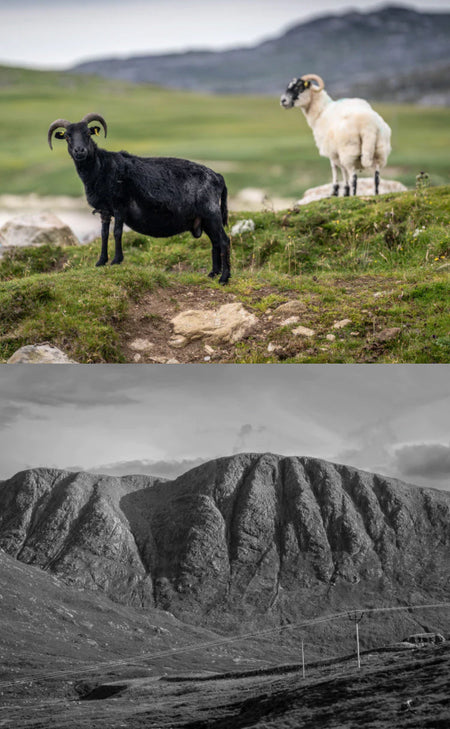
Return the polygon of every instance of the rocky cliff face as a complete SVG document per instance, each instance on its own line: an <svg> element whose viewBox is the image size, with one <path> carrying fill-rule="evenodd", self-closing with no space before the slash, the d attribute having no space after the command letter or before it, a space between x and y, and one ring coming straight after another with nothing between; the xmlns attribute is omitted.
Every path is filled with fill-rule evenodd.
<svg viewBox="0 0 450 729"><path fill-rule="evenodd" d="M103 591L115 600L129 604L161 607L189 620L235 629L238 624L289 623L341 608L450 599L450 493L423 489L355 469L310 458L285 457L269 454L243 454L208 462L169 482L143 476L111 477L46 469L27 470L0 484L0 546L17 559L38 565L81 587Z"/></svg>

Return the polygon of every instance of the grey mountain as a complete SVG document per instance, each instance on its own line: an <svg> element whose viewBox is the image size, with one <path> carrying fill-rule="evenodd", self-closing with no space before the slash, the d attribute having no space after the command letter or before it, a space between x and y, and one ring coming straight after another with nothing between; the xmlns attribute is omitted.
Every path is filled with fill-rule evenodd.
<svg viewBox="0 0 450 729"><path fill-rule="evenodd" d="M171 481L142 476L113 477L48 469L30 469L0 483L0 547L16 559L39 567L80 588L101 591L118 602L138 607L162 608L187 621L232 631L244 626L287 624L350 608L448 601L450 594L450 493L408 485L396 480L316 459L249 453L214 460L197 467ZM395 621L390 623L391 637L396 636Z"/></svg>
<svg viewBox="0 0 450 729"><path fill-rule="evenodd" d="M125 58L108 58L80 63L71 70L140 83L153 83L164 86L212 93L263 94L281 94L291 77L315 72L323 77L332 96L363 93L375 99L444 104L450 102L450 13L434 13L420 12L403 7L388 6L368 13L353 11L340 15L328 15L294 26L282 35L248 48L238 48L221 52L199 51L161 55L143 55Z"/></svg>

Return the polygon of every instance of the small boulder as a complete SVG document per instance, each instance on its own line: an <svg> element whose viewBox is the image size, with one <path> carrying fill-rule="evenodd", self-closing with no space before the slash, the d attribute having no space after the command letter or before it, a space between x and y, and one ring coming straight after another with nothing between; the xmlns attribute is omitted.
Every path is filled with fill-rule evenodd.
<svg viewBox="0 0 450 729"><path fill-rule="evenodd" d="M154 347L155 345L147 339L141 338L137 338L130 343L129 347L136 352L144 352Z"/></svg>
<svg viewBox="0 0 450 729"><path fill-rule="evenodd" d="M312 337L315 335L315 331L307 327L301 326L299 326L292 330L292 334L296 336L299 336Z"/></svg>
<svg viewBox="0 0 450 729"><path fill-rule="evenodd" d="M55 215L51 213L40 212L33 214L26 214L17 216L7 221L0 229L0 245L7 247L17 247L38 246L48 244L61 246L76 245L80 243L70 228Z"/></svg>
<svg viewBox="0 0 450 729"><path fill-rule="evenodd" d="M302 198L296 202L296 205L303 205L325 198L331 197L332 185L331 180L330 183L312 188L308 189L304 194ZM379 193L384 194L394 192L402 192L408 190L400 181L380 179ZM373 177L367 177L363 178L358 178L357 189L357 196L363 196L374 195L374 181ZM339 187L339 193L342 197L344 193L344 185L341 183Z"/></svg>
<svg viewBox="0 0 450 729"><path fill-rule="evenodd" d="M333 327L335 329L341 329L347 326L352 323L350 319L346 318L345 319L337 321L334 322Z"/></svg>
<svg viewBox="0 0 450 729"><path fill-rule="evenodd" d="M245 219L237 222L231 229L231 235L238 235L247 232L253 232L255 229L255 222L251 219Z"/></svg>
<svg viewBox="0 0 450 729"><path fill-rule="evenodd" d="M56 347L48 343L43 343L36 345L25 345L18 350L8 359L7 363L12 364L21 364L19 363L36 364L52 363L59 364L76 364L77 362L69 358L66 354Z"/></svg>
<svg viewBox="0 0 450 729"><path fill-rule="evenodd" d="M274 315L286 316L295 315L301 314L305 312L306 307L304 303L298 300L290 300L278 306L274 311Z"/></svg>
<svg viewBox="0 0 450 729"><path fill-rule="evenodd" d="M246 337L257 323L257 317L246 310L241 303L237 302L223 305L219 309L211 310L192 310L183 311L171 320L174 330L174 334L185 337L187 341L202 339L212 343L218 343L223 342L234 343Z"/></svg>

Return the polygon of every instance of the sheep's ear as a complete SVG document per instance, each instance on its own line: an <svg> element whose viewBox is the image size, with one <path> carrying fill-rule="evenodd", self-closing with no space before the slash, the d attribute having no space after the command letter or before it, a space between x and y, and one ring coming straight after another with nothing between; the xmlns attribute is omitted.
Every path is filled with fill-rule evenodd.
<svg viewBox="0 0 450 729"><path fill-rule="evenodd" d="M64 139L65 137L65 132L63 131L56 131L54 136L58 139Z"/></svg>
<svg viewBox="0 0 450 729"><path fill-rule="evenodd" d="M90 127L90 134L93 135L99 135L100 129L100 127L96 126L92 127Z"/></svg>

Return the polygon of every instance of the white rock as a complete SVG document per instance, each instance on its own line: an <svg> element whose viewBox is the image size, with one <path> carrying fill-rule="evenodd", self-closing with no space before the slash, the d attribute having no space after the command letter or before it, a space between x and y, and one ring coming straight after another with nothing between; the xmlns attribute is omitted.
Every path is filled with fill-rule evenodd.
<svg viewBox="0 0 450 729"><path fill-rule="evenodd" d="M142 352L148 350L155 346L154 344L147 339L137 338L130 343L129 347L137 352Z"/></svg>
<svg viewBox="0 0 450 729"><path fill-rule="evenodd" d="M181 348L185 346L188 342L189 341L187 337L183 336L174 336L176 337L171 337L171 338L168 342L169 346L173 347L174 348Z"/></svg>
<svg viewBox="0 0 450 729"><path fill-rule="evenodd" d="M326 335L326 339L329 341L335 341L336 337L335 335L330 333Z"/></svg>
<svg viewBox="0 0 450 729"><path fill-rule="evenodd" d="M284 320L280 323L280 326L288 326L292 324L295 324L299 322L299 317L297 316L292 316Z"/></svg>
<svg viewBox="0 0 450 729"><path fill-rule="evenodd" d="M296 335L294 336L299 336L312 337L315 335L315 331L309 328L302 326L300 326L292 330L292 334Z"/></svg>
<svg viewBox="0 0 450 729"><path fill-rule="evenodd" d="M6 361L11 364L17 364L21 363L36 364L52 363L57 364L72 364L77 362L68 357L66 354L56 347L48 343L44 343L36 345L26 345L18 350Z"/></svg>
<svg viewBox="0 0 450 729"><path fill-rule="evenodd" d="M306 308L304 303L298 300L291 300L278 306L274 311L274 315L295 315L304 313Z"/></svg>
<svg viewBox="0 0 450 729"><path fill-rule="evenodd" d="M323 185L308 189L304 194L302 198L295 203L298 205L302 205L310 203L323 198L327 198L331 197L332 185L331 180L329 184ZM380 179L379 193L382 194L393 192L402 192L408 190L403 184L397 181L391 180ZM357 191L357 196L366 196L374 194L374 181L373 177L367 177L363 178L358 178ZM341 183L339 187L339 195L343 196L345 186Z"/></svg>
<svg viewBox="0 0 450 729"><path fill-rule="evenodd" d="M205 352L209 355L215 354L213 353L215 352L214 348L207 344L205 344L204 347Z"/></svg>
<svg viewBox="0 0 450 729"><path fill-rule="evenodd" d="M180 363L177 359L173 358L166 360L166 364L180 364Z"/></svg>
<svg viewBox="0 0 450 729"><path fill-rule="evenodd" d="M0 244L5 247L16 247L37 246L48 244L63 246L80 244L78 240L73 233L71 229L56 216L51 213L42 213L17 216L7 221L0 229Z"/></svg>
<svg viewBox="0 0 450 729"><path fill-rule="evenodd" d="M191 341L202 338L211 343L229 342L234 343L241 340L249 334L257 322L257 317L246 310L240 302L222 305L218 310L187 310L180 313L170 321L174 328L174 333Z"/></svg>
<svg viewBox="0 0 450 729"><path fill-rule="evenodd" d="M335 321L333 325L333 328L336 329L341 329L348 325L352 323L350 319L347 318L339 321Z"/></svg>
<svg viewBox="0 0 450 729"><path fill-rule="evenodd" d="M255 222L251 219L245 219L240 221L239 221L232 227L231 231L231 235L238 235L247 232L253 232L255 229Z"/></svg>

